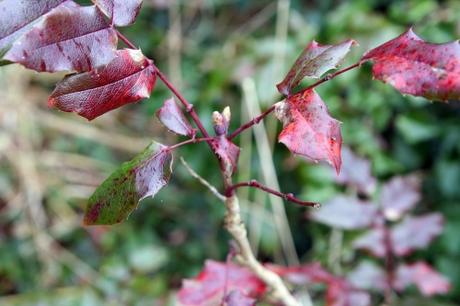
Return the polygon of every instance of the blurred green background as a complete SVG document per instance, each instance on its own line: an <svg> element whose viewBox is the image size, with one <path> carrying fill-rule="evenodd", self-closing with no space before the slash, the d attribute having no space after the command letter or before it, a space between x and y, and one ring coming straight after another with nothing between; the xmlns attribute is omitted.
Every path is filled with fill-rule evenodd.
<svg viewBox="0 0 460 306"><path fill-rule="evenodd" d="M82 227L81 221L86 199L98 184L122 162L132 157L153 139L170 144L179 140L160 125L154 114L164 100L171 95L159 81L150 99L117 110L89 123L74 115L46 108L47 97L62 75L29 72L16 64L0 68L0 305L174 305L174 295L184 277L192 277L200 270L206 258L224 260L227 253L229 236L222 228L224 211L222 204L177 162L171 184L151 200L145 200L125 223L111 227ZM193 104L208 128L212 111L231 106L234 128L281 98L274 89L304 46L313 39L330 45L351 37L359 42L343 65L352 64L367 50L398 35L410 26L427 41L440 43L460 38L460 1L422 0L398 1L384 0L318 1L282 0L277 1L195 0L185 1L145 0L137 24L123 30L170 78ZM429 248L411 257L427 260L452 281L450 294L430 299L421 298L416 290L405 291L396 302L401 305L454 305L460 298L460 102L432 103L423 99L401 95L390 86L371 79L370 66L365 65L324 84L317 89L334 117L343 122L342 132L345 144L372 162L373 174L382 182L395 175L418 171L424 175L421 211L440 211L446 219L444 232ZM319 261L331 269L331 229L308 220L305 209L247 189L240 192L251 241L260 259L285 264ZM241 180L256 179L307 200L323 202L344 191L334 183L334 174L327 165L309 163L292 156L284 146L275 143L280 127L273 116L252 132L246 132L236 140L243 148L237 177ZM220 188L221 182L218 166L204 144L197 144L178 151L195 171ZM345 273L365 256L351 250L349 235L345 232L338 255L341 273ZM323 305L323 296L315 296L316 305Z"/></svg>

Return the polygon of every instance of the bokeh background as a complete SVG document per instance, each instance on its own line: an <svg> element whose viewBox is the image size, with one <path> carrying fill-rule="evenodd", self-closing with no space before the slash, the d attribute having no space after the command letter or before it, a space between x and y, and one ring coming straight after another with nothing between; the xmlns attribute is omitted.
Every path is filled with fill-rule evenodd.
<svg viewBox="0 0 460 306"><path fill-rule="evenodd" d="M171 183L152 200L145 200L125 223L110 227L83 227L81 223L85 202L97 185L121 163L143 149L151 139L170 144L178 140L160 125L153 114L170 94L159 81L150 99L111 112L89 123L74 115L46 108L47 97L62 75L30 72L15 64L0 68L0 305L174 305L174 295L184 277L192 277L200 270L206 258L224 260L227 253L229 236L222 228L224 211L222 204L195 179L191 177L180 161L176 164ZM359 42L344 64L352 64L366 50L398 35L411 25L426 40L440 43L460 38L460 0L395 0L314 1L287 0L269 1L204 0L176 1L146 0L136 24L123 30L171 79L194 105L208 128L213 110L231 106L234 127L280 99L275 88L304 46L312 39L328 45L351 37ZM432 103L422 99L401 95L390 86L371 80L369 66L363 66L317 88L333 116L341 121L344 143L371 161L373 174L382 182L395 175L418 172L423 175L423 198L417 210L442 212L446 220L443 234L428 248L411 256L429 261L453 283L449 294L428 299L420 297L416 290L408 290L395 301L395 305L460 305L460 103ZM281 264L318 261L330 269L338 262L344 274L365 255L352 250L348 233L341 234L339 250L331 228L309 221L306 210L247 189L240 192L251 241L260 259ZM238 180L258 179L268 185L295 193L303 199L324 202L345 191L335 183L334 174L328 165L312 164L292 156L284 146L275 143L280 127L273 116L262 125L238 138L242 149ZM221 181L216 162L202 143L178 151L195 171L220 188ZM322 304L322 296L316 296L317 306Z"/></svg>

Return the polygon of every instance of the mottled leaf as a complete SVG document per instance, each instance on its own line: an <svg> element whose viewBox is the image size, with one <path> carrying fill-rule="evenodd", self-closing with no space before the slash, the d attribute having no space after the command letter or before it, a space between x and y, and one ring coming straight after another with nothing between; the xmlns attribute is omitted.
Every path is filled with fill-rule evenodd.
<svg viewBox="0 0 460 306"><path fill-rule="evenodd" d="M194 137L195 131L192 127L189 122L185 117L181 109L174 100L174 98L170 98L165 101L162 107L158 110L156 114L162 124L166 126L169 130L177 134L187 136Z"/></svg>
<svg viewBox="0 0 460 306"><path fill-rule="evenodd" d="M67 0L49 0L45 1L41 0L2 0L0 3L0 57L13 43L17 39L31 28L33 24L39 20L44 15L62 3Z"/></svg>
<svg viewBox="0 0 460 306"><path fill-rule="evenodd" d="M324 204L321 209L314 212L311 215L313 219L321 223L334 227L344 229L360 229L368 227L374 222L377 212L377 207L371 203L362 201L353 197L339 196Z"/></svg>
<svg viewBox="0 0 460 306"><path fill-rule="evenodd" d="M424 296L431 296L437 294L446 294L450 289L450 282L442 275L435 270L425 262L417 262L411 265L403 264L397 268L394 284L396 290L401 291L411 285L415 285Z"/></svg>
<svg viewBox="0 0 460 306"><path fill-rule="evenodd" d="M124 163L97 188L93 195L89 199L85 214L84 221L85 225L108 224L113 224L118 223L126 219L129 215L137 206L139 201L148 197L152 197L163 187L168 183L172 169L172 154L167 147L153 141L143 152L130 161Z"/></svg>
<svg viewBox="0 0 460 306"><path fill-rule="evenodd" d="M410 29L398 37L379 46L366 53L362 58L362 62L370 60L374 62L373 71L374 77L385 82L390 84L402 93L425 97L434 100L460 99L460 42L456 41L440 44L435 44L426 42L419 37Z"/></svg>
<svg viewBox="0 0 460 306"><path fill-rule="evenodd" d="M375 289L379 291L383 291L386 286L386 278L385 273L380 267L373 263L369 261L362 261L355 269L348 273L347 278L350 283L357 288L366 290Z"/></svg>
<svg viewBox="0 0 460 306"><path fill-rule="evenodd" d="M224 134L220 136L216 136L211 142L212 148L214 152L217 156L220 163L221 169L227 173L233 173L236 169L240 151L240 148L226 138Z"/></svg>
<svg viewBox="0 0 460 306"><path fill-rule="evenodd" d="M354 40L348 40L336 45L321 45L314 41L307 45L307 46L300 55L282 82L277 85L278 91L284 95L289 96L294 88L299 84L304 77L317 78L321 77L326 72L337 67L348 53L352 45L356 43Z"/></svg>
<svg viewBox="0 0 460 306"><path fill-rule="evenodd" d="M384 233L384 229L380 227L376 227L367 232L353 241L353 246L355 249L359 249L367 251L373 255L382 258L386 256L386 250L384 240L385 236Z"/></svg>
<svg viewBox="0 0 460 306"><path fill-rule="evenodd" d="M117 57L107 65L88 72L70 75L57 84L57 86L50 97L48 103L49 106L54 106L63 111L70 112L74 112L90 120L95 118L113 109L117 108L126 104L135 102L141 99L149 97L156 80L156 76L155 71L149 60L143 56L139 50L126 49L117 51Z"/></svg>
<svg viewBox="0 0 460 306"><path fill-rule="evenodd" d="M72 2L66 2L50 12L28 32L15 42L9 51L5 54L5 59L22 64L26 67L40 72L45 71L49 72L62 71L88 71L96 67L107 64L116 56L117 36L116 32L108 23L98 9L94 6L81 7Z"/></svg>
<svg viewBox="0 0 460 306"><path fill-rule="evenodd" d="M291 152L304 156L314 161L323 160L327 161L332 164L339 174L341 163L341 151L342 139L340 129L340 122L330 117L326 106L318 94L312 89L288 98L286 102L278 105L276 114L285 126L279 136L279 142L285 144Z"/></svg>
<svg viewBox="0 0 460 306"><path fill-rule="evenodd" d="M242 294L241 291L235 290L234 290L227 294L224 298L224 306L254 306L256 302L256 299L247 296Z"/></svg>
<svg viewBox="0 0 460 306"><path fill-rule="evenodd" d="M394 221L400 219L406 212L413 208L420 199L420 178L416 174L403 177L394 177L382 187L380 200L386 219Z"/></svg>
<svg viewBox="0 0 460 306"><path fill-rule="evenodd" d="M393 251L396 255L401 256L407 255L415 249L422 249L427 247L434 238L441 234L443 227L443 218L441 214L437 213L432 213L418 217L407 217L404 221L393 228L391 238L392 239Z"/></svg>
<svg viewBox="0 0 460 306"><path fill-rule="evenodd" d="M220 305L226 292L230 293L236 291L245 297L258 298L264 294L266 289L265 284L254 275L249 269L230 263L222 263L210 260L207 260L204 268L196 278L183 281L182 286L178 293L178 299L182 306L209 306Z"/></svg>
<svg viewBox="0 0 460 306"><path fill-rule="evenodd" d="M340 174L335 178L338 183L350 186L354 188L360 192L367 195L371 195L374 191L376 187L376 179L372 176L371 171L371 166L369 161L356 155L348 147L342 148L342 166Z"/></svg>
<svg viewBox="0 0 460 306"><path fill-rule="evenodd" d="M101 10L104 14L110 18L115 25L120 26L126 26L131 24L135 22L135 20L139 13L142 4L142 0L92 0Z"/></svg>

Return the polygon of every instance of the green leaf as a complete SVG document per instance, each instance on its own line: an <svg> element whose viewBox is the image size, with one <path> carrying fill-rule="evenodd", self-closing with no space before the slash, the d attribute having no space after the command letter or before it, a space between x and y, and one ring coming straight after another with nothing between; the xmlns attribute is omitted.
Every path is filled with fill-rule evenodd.
<svg viewBox="0 0 460 306"><path fill-rule="evenodd" d="M173 159L170 150L165 146L156 142L152 142L145 150L130 161L124 163L97 188L93 195L89 199L84 218L85 225L106 225L118 223L126 219L129 215L137 206L139 201L147 197L152 197L163 187L169 182L170 175L172 171L172 165Z"/></svg>

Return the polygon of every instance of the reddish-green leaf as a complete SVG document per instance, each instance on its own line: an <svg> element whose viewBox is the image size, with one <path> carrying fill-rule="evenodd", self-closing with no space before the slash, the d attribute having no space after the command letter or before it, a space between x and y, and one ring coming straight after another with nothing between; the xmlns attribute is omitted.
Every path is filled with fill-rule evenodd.
<svg viewBox="0 0 460 306"><path fill-rule="evenodd" d="M410 29L398 37L371 50L363 56L362 62L369 60L374 61L373 72L374 77L385 82L390 84L402 93L425 97L434 100L460 99L460 41L455 41L442 44L435 44L426 42L419 37Z"/></svg>
<svg viewBox="0 0 460 306"><path fill-rule="evenodd" d="M394 284L396 290L401 291L410 285L414 284L424 296L431 296L437 294L446 294L450 289L450 282L442 275L435 270L425 262L417 262L411 265L403 264L397 268Z"/></svg>
<svg viewBox="0 0 460 306"><path fill-rule="evenodd" d="M339 44L333 45L321 45L314 41L307 45L307 46L300 55L282 82L277 85L278 91L284 95L289 96L294 88L301 82L304 77L317 78L321 77L327 71L336 68L348 53L352 45L356 43L354 40L347 40Z"/></svg>
<svg viewBox="0 0 460 306"><path fill-rule="evenodd" d="M156 77L155 71L149 60L138 50L127 49L117 51L117 57L107 65L88 72L68 76L59 83L50 97L48 102L49 106L54 106L63 111L70 112L74 112L90 120L95 118L111 110L129 103L133 103L149 96L155 83Z"/></svg>
<svg viewBox="0 0 460 306"><path fill-rule="evenodd" d="M391 236L394 254L401 256L409 254L415 249L421 249L426 248L435 237L442 233L443 225L443 218L441 214L437 213L433 213L417 217L411 217L407 218L401 223L396 226L392 229L392 236Z"/></svg>
<svg viewBox="0 0 460 306"><path fill-rule="evenodd" d="M110 18L115 25L120 26L126 26L132 24L135 20L140 10L142 4L142 0L92 0L101 10L104 14Z"/></svg>
<svg viewBox="0 0 460 306"><path fill-rule="evenodd" d="M4 53L13 43L19 37L30 29L34 23L38 21L41 17L62 3L67 0L2 0L0 3L0 55Z"/></svg>
<svg viewBox="0 0 460 306"><path fill-rule="evenodd" d="M34 70L51 72L60 71L88 71L96 67L107 64L116 56L117 37L116 32L104 18L103 14L94 6L81 7L73 2L66 2L49 13L27 33L14 43L12 47L5 55L5 59L22 64L26 67Z"/></svg>
<svg viewBox="0 0 460 306"><path fill-rule="evenodd" d="M168 183L172 169L172 154L166 147L153 141L143 152L130 161L125 163L100 185L89 199L84 218L84 223L88 225L109 224L119 223L128 217L131 212L137 207L139 201L147 197L152 197L163 187Z"/></svg>
<svg viewBox="0 0 460 306"><path fill-rule="evenodd" d="M158 110L156 114L160 121L164 125L171 131L177 134L187 136L193 137L195 135L195 131L192 127L189 122L185 117L181 109L174 100L174 98L170 98L165 101L162 107Z"/></svg>
<svg viewBox="0 0 460 306"><path fill-rule="evenodd" d="M178 299L181 304L185 306L209 306L220 305L224 297L224 293L229 293L236 291L245 297L258 298L262 296L265 292L266 288L265 284L260 280L248 269L231 263L222 263L210 260L207 260L203 271L198 276L193 279L183 281L182 287L178 293Z"/></svg>
<svg viewBox="0 0 460 306"><path fill-rule="evenodd" d="M375 221L377 210L376 206L368 202L361 201L353 197L348 197L340 196L333 199L329 202L323 205L320 210L315 211L311 214L313 219L324 224L334 227L344 229L360 229L368 227Z"/></svg>
<svg viewBox="0 0 460 306"><path fill-rule="evenodd" d="M420 185L420 178L415 175L408 175L410 176L400 177L398 176L393 178L382 187L380 200L383 211L386 218L393 221L400 219L407 211L413 208L420 199L420 193L419 189Z"/></svg>
<svg viewBox="0 0 460 306"><path fill-rule="evenodd" d="M327 161L332 164L339 174L341 163L341 151L342 139L340 129L340 122L332 118L329 114L326 106L318 94L312 89L288 98L286 102L278 105L276 114L285 126L279 136L279 141L287 146L291 152L304 156L314 161L323 160Z"/></svg>

